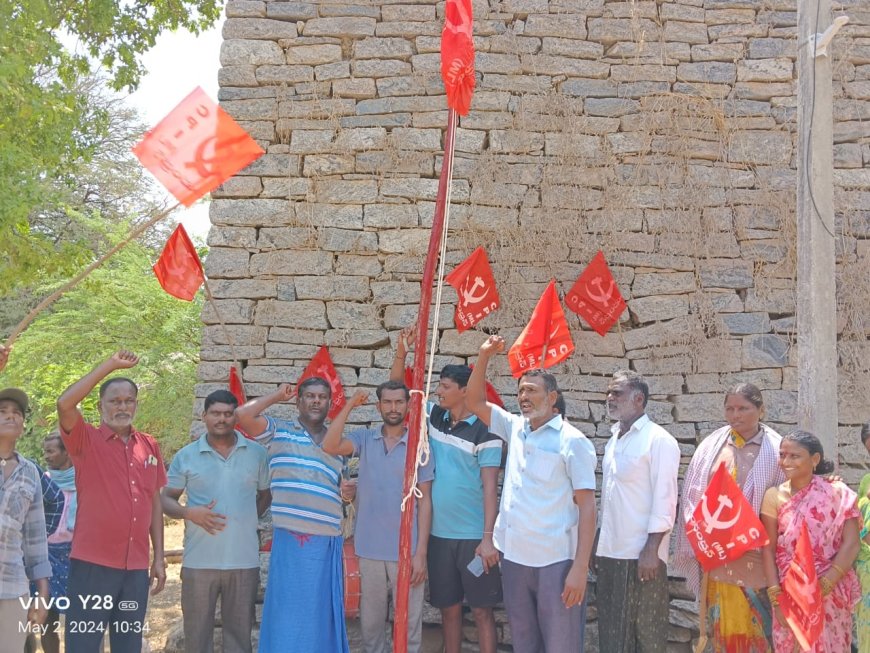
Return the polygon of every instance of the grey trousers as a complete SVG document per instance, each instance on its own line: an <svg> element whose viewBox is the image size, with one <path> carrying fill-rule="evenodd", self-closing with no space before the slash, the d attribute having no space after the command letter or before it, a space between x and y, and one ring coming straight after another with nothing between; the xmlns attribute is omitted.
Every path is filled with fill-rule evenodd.
<svg viewBox="0 0 870 653"><path fill-rule="evenodd" d="M640 581L637 574L637 560L626 560L597 557L597 598L600 653L666 653L669 624L669 595L666 564L659 560L659 574L655 580Z"/></svg>
<svg viewBox="0 0 870 653"><path fill-rule="evenodd" d="M181 604L183 616L185 649L186 653L213 653L213 647L216 604L220 596L223 649L224 653L252 653L251 633L254 622L254 609L259 579L259 568L229 570L195 569L181 567L182 591Z"/></svg>
<svg viewBox="0 0 870 653"><path fill-rule="evenodd" d="M360 618L364 653L389 653L391 646L386 633L386 624L388 616L388 595L395 596L398 573L397 562L375 560L359 557L359 564L361 583ZM410 587L408 606L408 640L407 649L408 653L419 653L422 639L422 613L425 582Z"/></svg>
<svg viewBox="0 0 870 653"><path fill-rule="evenodd" d="M573 561L568 560L541 567L528 567L502 558L501 569L504 599L515 653L583 653L587 598L579 605L567 609L561 599L566 577Z"/></svg>

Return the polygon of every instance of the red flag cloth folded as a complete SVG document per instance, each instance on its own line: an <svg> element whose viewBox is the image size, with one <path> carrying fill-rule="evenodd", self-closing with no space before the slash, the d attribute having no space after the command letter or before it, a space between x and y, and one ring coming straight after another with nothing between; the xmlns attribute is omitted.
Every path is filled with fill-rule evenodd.
<svg viewBox="0 0 870 653"><path fill-rule="evenodd" d="M326 346L321 346L297 381L297 391L300 384L308 378L317 377L324 379L331 385L331 403L328 415L330 419L334 418L346 403L344 390L336 369Z"/></svg>
<svg viewBox="0 0 870 653"><path fill-rule="evenodd" d="M230 368L228 384L229 392L236 398L238 405L242 405L247 402L244 386L238 371L235 365L231 365ZM235 428L247 438L250 439L254 439L237 424Z"/></svg>
<svg viewBox="0 0 870 653"><path fill-rule="evenodd" d="M781 582L782 590L779 599L782 612L796 639L804 651L811 649L821 636L824 628L825 618L822 594L816 573L814 557L806 522L803 522L793 557Z"/></svg>
<svg viewBox="0 0 870 653"><path fill-rule="evenodd" d="M232 117L210 99L201 88L197 87L133 147L133 152L144 166L185 206L189 206L262 155L264 151Z"/></svg>
<svg viewBox="0 0 870 653"><path fill-rule="evenodd" d="M441 52L441 72L447 96L447 105L461 115L468 115L475 86L474 47L472 31L473 15L471 0L445 0L445 21L442 33Z"/></svg>
<svg viewBox="0 0 870 653"><path fill-rule="evenodd" d="M596 332L603 336L615 324L626 307L625 302L607 265L603 252L599 251L582 273L566 296L566 303L569 309L581 316Z"/></svg>
<svg viewBox="0 0 870 653"><path fill-rule="evenodd" d="M460 333L470 329L499 307L500 299L497 291L494 277L484 247L478 247L444 279L456 289L458 297L454 319L457 328Z"/></svg>
<svg viewBox="0 0 870 653"><path fill-rule="evenodd" d="M687 537L702 568L708 572L742 556L747 550L760 548L770 541L760 520L723 462L717 468L692 516L685 525Z"/></svg>
<svg viewBox="0 0 870 653"><path fill-rule="evenodd" d="M197 253L183 226L179 224L167 241L163 251L153 267L157 280L167 293L183 300L192 301L204 279L203 268Z"/></svg>
<svg viewBox="0 0 870 653"><path fill-rule="evenodd" d="M508 352L508 360L514 377L518 378L528 370L539 367L550 367L568 358L574 350L574 346L563 310L559 300L555 285L555 279L551 281L538 302L528 324Z"/></svg>
<svg viewBox="0 0 870 653"><path fill-rule="evenodd" d="M245 390L238 371L234 365L230 367L229 380L229 392L234 395L240 406L247 402Z"/></svg>

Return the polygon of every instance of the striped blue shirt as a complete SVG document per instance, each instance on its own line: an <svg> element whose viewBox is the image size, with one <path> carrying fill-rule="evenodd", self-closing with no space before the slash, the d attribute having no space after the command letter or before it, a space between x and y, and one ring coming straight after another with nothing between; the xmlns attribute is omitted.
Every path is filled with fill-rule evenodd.
<svg viewBox="0 0 870 653"><path fill-rule="evenodd" d="M295 422L267 417L268 425L266 430L255 439L268 449L272 497L271 512L274 526L294 532L315 535L337 536L341 534L342 504L339 487L343 462L341 458L324 453L302 426Z"/></svg>

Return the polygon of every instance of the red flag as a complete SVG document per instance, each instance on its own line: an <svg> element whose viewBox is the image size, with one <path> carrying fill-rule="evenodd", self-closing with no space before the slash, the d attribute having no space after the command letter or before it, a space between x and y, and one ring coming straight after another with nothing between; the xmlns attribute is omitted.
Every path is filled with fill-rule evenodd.
<svg viewBox="0 0 870 653"><path fill-rule="evenodd" d="M445 0L445 21L442 33L441 54L441 72L447 96L447 105L463 116L468 114L475 85L474 48L472 32L473 19L472 0Z"/></svg>
<svg viewBox="0 0 870 653"><path fill-rule="evenodd" d="M209 98L201 88L197 87L135 145L133 151L143 165L185 206L189 206L262 155L264 151L235 120Z"/></svg>
<svg viewBox="0 0 870 653"><path fill-rule="evenodd" d="M541 367L545 368L550 367L568 358L574 350L574 346L555 286L555 280L552 280L538 301L529 322L509 351L508 358L513 376L517 378L530 369Z"/></svg>
<svg viewBox="0 0 870 653"><path fill-rule="evenodd" d="M767 544L769 540L758 516L722 462L717 468L692 516L685 525L687 537L702 568L708 572L742 556L747 550L759 548Z"/></svg>
<svg viewBox="0 0 870 653"><path fill-rule="evenodd" d="M458 299L455 311L455 323L460 333L471 328L499 307L500 301L492 271L485 250L479 246L474 252L451 272L445 279L457 291Z"/></svg>
<svg viewBox="0 0 870 653"><path fill-rule="evenodd" d="M244 386L238 371L235 365L231 365L230 368L228 384L229 392L236 398L238 405L242 405L247 402ZM247 438L250 439L254 439L244 430L237 424L235 428Z"/></svg>
<svg viewBox="0 0 870 653"><path fill-rule="evenodd" d="M328 417L332 420L346 403L345 393L337 372L326 346L321 346L297 381L297 391L300 384L305 380L312 377L318 377L326 380L330 384L332 397Z"/></svg>
<svg viewBox="0 0 870 653"><path fill-rule="evenodd" d="M823 632L825 619L822 595L815 568L814 556L805 520L801 525L801 532L797 541L793 557L782 581L782 591L779 598L783 614L802 650L810 650Z"/></svg>
<svg viewBox="0 0 870 653"><path fill-rule="evenodd" d="M603 336L615 324L626 307L625 302L607 265L603 252L599 251L582 273L566 296L566 303L569 308L580 316L597 332Z"/></svg>
<svg viewBox="0 0 870 653"><path fill-rule="evenodd" d="M230 367L229 380L228 384L229 386L229 392L234 395L239 404L242 405L247 402L245 390L238 371L234 365Z"/></svg>
<svg viewBox="0 0 870 653"><path fill-rule="evenodd" d="M153 267L157 280L167 293L183 300L192 301L197 291L204 281L204 275L202 265L195 249L183 226L179 224L167 241L163 251Z"/></svg>

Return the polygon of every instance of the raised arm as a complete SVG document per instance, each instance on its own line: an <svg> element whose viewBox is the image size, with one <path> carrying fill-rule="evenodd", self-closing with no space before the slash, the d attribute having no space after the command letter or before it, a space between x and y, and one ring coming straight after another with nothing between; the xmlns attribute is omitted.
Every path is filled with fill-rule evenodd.
<svg viewBox="0 0 870 653"><path fill-rule="evenodd" d="M407 353L410 351L410 345L414 340L416 333L416 325L412 325L401 330L398 338L396 350L390 373L390 380L395 381L404 382L404 378Z"/></svg>
<svg viewBox="0 0 870 653"><path fill-rule="evenodd" d="M256 437L264 433L268 427L268 420L261 414L273 404L289 401L294 395L292 384L281 384L276 391L258 398L249 401L236 409L236 417L241 428L252 437Z"/></svg>
<svg viewBox="0 0 870 653"><path fill-rule="evenodd" d="M494 335L488 337L486 341L480 346L478 358L467 384L465 400L466 407L487 425L491 426L491 419L492 405L486 401L486 376L488 363L491 357L505 349L504 339L500 336Z"/></svg>
<svg viewBox="0 0 870 653"><path fill-rule="evenodd" d="M364 404L368 398L368 393L363 390L357 390L351 398L342 408L338 415L330 423L325 436L321 444L321 448L325 453L336 456L351 456L354 452L354 445L352 441L343 437L343 431L349 415L353 409Z"/></svg>
<svg viewBox="0 0 870 653"><path fill-rule="evenodd" d="M132 352L125 350L120 350L104 361L96 366L93 370L66 389L57 401L57 408L59 419L59 424L63 432L70 432L75 426L81 415L77 407L99 383L107 376L116 370L131 368L138 364L140 358Z"/></svg>

